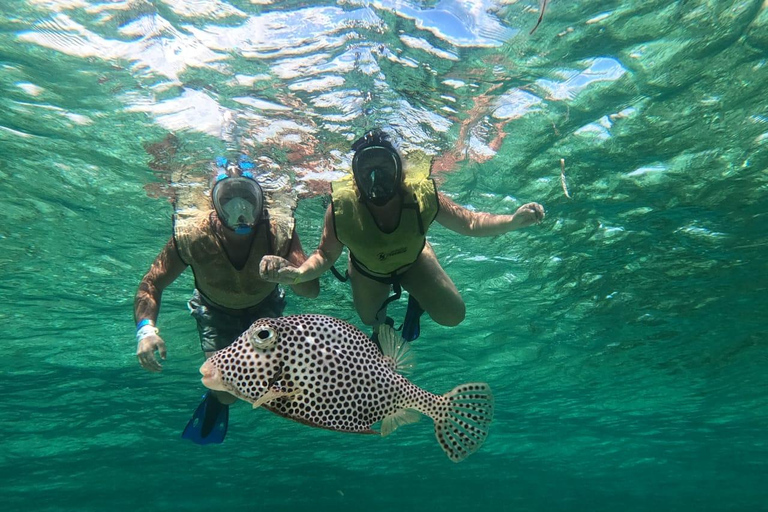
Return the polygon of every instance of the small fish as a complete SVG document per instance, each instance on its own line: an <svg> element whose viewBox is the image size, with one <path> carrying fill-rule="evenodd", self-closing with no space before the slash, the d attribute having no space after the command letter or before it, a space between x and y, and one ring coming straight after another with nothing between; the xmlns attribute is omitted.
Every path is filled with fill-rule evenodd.
<svg viewBox="0 0 768 512"><path fill-rule="evenodd" d="M215 353L200 368L203 384L210 389L228 392L258 408L262 406L279 415L311 426L344 432L375 434L372 425L380 421L381 436L387 435L403 424L416 421L421 417L416 411L433 418L437 441L450 459L457 463L478 450L486 438L493 414L493 396L487 383L466 383L441 396L422 390L399 373L408 363L408 345L388 325L379 330L380 351L367 335L349 323L324 315L294 315L278 318L265 318L256 321L231 345Z"/></svg>

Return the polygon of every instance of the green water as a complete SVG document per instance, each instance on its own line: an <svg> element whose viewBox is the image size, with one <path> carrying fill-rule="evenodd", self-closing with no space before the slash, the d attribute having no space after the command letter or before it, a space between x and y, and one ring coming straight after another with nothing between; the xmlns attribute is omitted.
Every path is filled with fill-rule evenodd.
<svg viewBox="0 0 768 512"><path fill-rule="evenodd" d="M768 8L763 1L551 1L537 32L538 2L355 2L279 3L163 1L96 2L0 0L0 324L0 431L0 499L3 511L317 510L768 511L768 295L768 200ZM424 321L411 380L432 392L444 392L465 381L484 380L495 390L496 414L487 443L468 460L455 465L441 453L428 418L384 438L315 430L239 403L232 408L229 433L223 445L199 447L179 438L203 391L197 370L203 359L186 305L193 283L189 270L164 293L159 323L169 354L161 375L147 373L136 363L132 303L138 282L170 234L170 194L179 168L203 175L206 162L218 155L242 150L271 159L280 178L298 191L297 225L306 249L313 250L319 238L325 201L318 185L346 160L350 138L376 123L390 127L411 147L441 159L439 186L462 205L507 214L529 200L544 204L548 218L539 226L493 238L468 239L436 225L429 232L435 251L467 302L467 320L452 329ZM357 323L349 289L327 274L318 300L290 296L286 313L323 312ZM404 300L390 312L402 319ZM559 160L565 160L566 197Z"/></svg>

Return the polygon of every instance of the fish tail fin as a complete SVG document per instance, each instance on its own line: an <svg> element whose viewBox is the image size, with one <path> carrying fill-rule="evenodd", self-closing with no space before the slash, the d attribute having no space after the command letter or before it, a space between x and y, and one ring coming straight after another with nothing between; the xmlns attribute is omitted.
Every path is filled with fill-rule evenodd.
<svg viewBox="0 0 768 512"><path fill-rule="evenodd" d="M458 386L443 396L446 400L445 409L435 420L435 434L438 442L449 458L455 462L459 462L478 450L485 440L493 417L493 396L488 383L466 383Z"/></svg>
<svg viewBox="0 0 768 512"><path fill-rule="evenodd" d="M409 344L401 337L397 333L392 326L385 324L381 324L378 329L378 341L384 357L387 361L391 368L399 373L406 373L413 369L413 359L410 350Z"/></svg>

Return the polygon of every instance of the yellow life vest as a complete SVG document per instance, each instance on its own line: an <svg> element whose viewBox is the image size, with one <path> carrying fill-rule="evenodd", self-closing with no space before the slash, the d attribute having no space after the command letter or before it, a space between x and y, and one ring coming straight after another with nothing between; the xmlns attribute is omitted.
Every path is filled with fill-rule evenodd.
<svg viewBox="0 0 768 512"><path fill-rule="evenodd" d="M396 274L398 270L415 262L425 245L427 229L434 220L438 211L438 202L436 186L432 178L423 178L417 181L406 180L403 186L402 197L402 210L399 224L390 234L381 231L365 204L358 199L358 193L350 178L332 184L332 200L334 224L338 240L348 247L354 261L372 273L381 274Z"/></svg>
<svg viewBox="0 0 768 512"><path fill-rule="evenodd" d="M268 223L262 220L255 228L256 233L253 239L248 257L242 268L236 268L229 259L219 237L214 232L211 225L211 215L214 210L200 210L195 207L177 212L174 216L174 237L178 253L183 262L192 267L196 287L211 303L230 309L239 310L255 306L274 290L276 285L262 280L259 276L259 265L262 257L267 254L272 254L286 257L290 248L294 227L294 219L290 217L270 218Z"/></svg>

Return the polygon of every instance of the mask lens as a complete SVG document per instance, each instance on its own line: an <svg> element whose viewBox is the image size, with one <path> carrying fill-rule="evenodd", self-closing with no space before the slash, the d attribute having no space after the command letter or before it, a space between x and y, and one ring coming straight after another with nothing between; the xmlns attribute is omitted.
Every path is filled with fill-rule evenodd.
<svg viewBox="0 0 768 512"><path fill-rule="evenodd" d="M223 210L226 221L230 224L253 224L255 221L255 215L254 206L252 203L241 197L234 197L223 205Z"/></svg>
<svg viewBox="0 0 768 512"><path fill-rule="evenodd" d="M384 169L376 168L371 171L370 176L370 187L367 193L368 197L373 200L383 200L385 201L391 198L395 192L394 172L388 169Z"/></svg>
<svg viewBox="0 0 768 512"><path fill-rule="evenodd" d="M355 157L353 164L353 171L360 192L369 200L375 204L384 204L396 194L398 184L400 180L400 167L393 152L387 148L374 146L362 149Z"/></svg>
<svg viewBox="0 0 768 512"><path fill-rule="evenodd" d="M253 180L248 178L237 177L223 179L215 185L213 192L213 198L214 206L221 221L229 228L235 230L241 228L254 226L260 218L263 207L263 196L260 186Z"/></svg>

